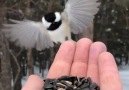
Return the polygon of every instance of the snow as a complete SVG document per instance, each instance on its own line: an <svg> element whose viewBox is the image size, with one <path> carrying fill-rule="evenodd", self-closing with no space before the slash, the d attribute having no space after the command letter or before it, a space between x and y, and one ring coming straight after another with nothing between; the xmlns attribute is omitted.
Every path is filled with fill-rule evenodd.
<svg viewBox="0 0 129 90"><path fill-rule="evenodd" d="M42 73L39 73L39 68L35 66L34 69L34 73L40 77L43 78L42 75ZM24 76L22 79L22 85L23 87L25 83L28 78L28 76ZM47 74L48 70L45 70L44 73L44 78Z"/></svg>
<svg viewBox="0 0 129 90"><path fill-rule="evenodd" d="M119 70L120 75L122 80L123 86L123 90L129 90L129 66L123 66L125 67L121 67L123 68Z"/></svg>

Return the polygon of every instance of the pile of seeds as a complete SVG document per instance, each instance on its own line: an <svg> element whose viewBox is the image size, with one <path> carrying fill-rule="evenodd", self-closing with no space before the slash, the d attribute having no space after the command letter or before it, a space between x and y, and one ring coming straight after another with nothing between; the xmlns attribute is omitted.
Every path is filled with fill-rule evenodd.
<svg viewBox="0 0 129 90"><path fill-rule="evenodd" d="M63 76L57 79L45 79L44 82L45 82L44 85L43 90L100 90L100 88L97 84L92 82L91 79L92 78L87 78L87 79L83 77L79 77L69 76Z"/></svg>

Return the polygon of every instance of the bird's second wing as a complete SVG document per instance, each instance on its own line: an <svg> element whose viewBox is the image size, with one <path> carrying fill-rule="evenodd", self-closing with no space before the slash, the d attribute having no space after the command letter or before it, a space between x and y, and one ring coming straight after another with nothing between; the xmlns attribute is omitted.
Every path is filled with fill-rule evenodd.
<svg viewBox="0 0 129 90"><path fill-rule="evenodd" d="M30 48L36 48L38 50L42 50L46 48L53 47L53 43L47 31L44 27L42 23L38 22L28 21L21 21L12 20L12 21L17 24L4 24L3 32L5 33L5 34L10 40L11 41L15 42L16 44L17 45L21 47Z"/></svg>
<svg viewBox="0 0 129 90"><path fill-rule="evenodd" d="M67 19L71 28L72 32L75 34L77 34L83 32L83 30L86 30L88 26L89 22L93 21L94 17L94 16L98 11L98 9L99 11L98 6L101 4L97 2L99 0L68 0L68 3L67 1L63 14L62 12L62 16L68 17L67 18Z"/></svg>

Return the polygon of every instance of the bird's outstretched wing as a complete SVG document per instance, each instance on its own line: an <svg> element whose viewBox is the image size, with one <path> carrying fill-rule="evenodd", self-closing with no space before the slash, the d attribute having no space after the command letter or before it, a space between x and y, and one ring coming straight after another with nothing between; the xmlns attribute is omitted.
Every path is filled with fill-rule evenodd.
<svg viewBox="0 0 129 90"><path fill-rule="evenodd" d="M89 22L93 21L94 17L94 16L98 11L98 9L99 11L98 6L101 4L97 2L99 0L68 0L68 2L67 2L63 13L62 14L63 17L67 18L68 21L71 28L71 31L75 34L77 34L83 32L83 30L86 30L88 26Z"/></svg>
<svg viewBox="0 0 129 90"><path fill-rule="evenodd" d="M37 22L26 20L27 21L22 21L10 20L15 23L17 24L4 24L3 32L5 33L5 34L10 40L11 41L15 42L16 44L17 45L21 47L24 47L28 49L29 47L29 49L32 48L36 48L38 50L42 50L46 48L53 47L53 43L47 31L44 27L42 23L41 22Z"/></svg>

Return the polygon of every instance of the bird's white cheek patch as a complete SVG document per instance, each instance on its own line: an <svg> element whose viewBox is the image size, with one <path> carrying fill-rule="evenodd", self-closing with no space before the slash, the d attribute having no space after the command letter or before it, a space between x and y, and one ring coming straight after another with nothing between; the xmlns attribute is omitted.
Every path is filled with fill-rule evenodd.
<svg viewBox="0 0 129 90"><path fill-rule="evenodd" d="M55 13L56 17L55 22L59 22L61 20L61 16L60 13L57 12Z"/></svg>
<svg viewBox="0 0 129 90"><path fill-rule="evenodd" d="M42 20L43 24L46 28L49 28L51 24L52 23L47 22L43 16Z"/></svg>

